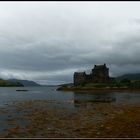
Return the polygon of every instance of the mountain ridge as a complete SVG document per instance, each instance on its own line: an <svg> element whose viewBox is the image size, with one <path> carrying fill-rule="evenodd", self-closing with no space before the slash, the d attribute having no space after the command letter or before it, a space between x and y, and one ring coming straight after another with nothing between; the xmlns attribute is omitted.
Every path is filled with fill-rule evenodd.
<svg viewBox="0 0 140 140"><path fill-rule="evenodd" d="M121 75L115 78L118 80L126 79L133 80L140 80L140 73L128 73L126 74Z"/></svg>
<svg viewBox="0 0 140 140"><path fill-rule="evenodd" d="M8 79L9 82L13 82L14 83L18 82L24 85L25 86L41 86L41 85L33 81L28 80L14 79Z"/></svg>

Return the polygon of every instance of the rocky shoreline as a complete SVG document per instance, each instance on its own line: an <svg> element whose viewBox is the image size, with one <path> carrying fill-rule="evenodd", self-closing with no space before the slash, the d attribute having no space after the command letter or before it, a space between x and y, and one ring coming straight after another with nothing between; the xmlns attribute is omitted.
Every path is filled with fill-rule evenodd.
<svg viewBox="0 0 140 140"><path fill-rule="evenodd" d="M6 109L0 109L1 115L10 115L10 118L7 119L7 123L14 124L9 128L5 129L4 131L0 133L0 138L139 138L140 136L140 119L139 121L140 113L140 105L129 105L121 104L118 106L108 103L88 103L85 105L80 107L75 110L71 110L64 108L59 108L53 107L54 104L58 105L63 103L55 101L39 100L33 100L35 101L30 101L18 102L8 106ZM21 115L16 115L13 113L8 113L9 111L18 114L23 114ZM68 104L72 104L74 103L68 100ZM24 128L23 126L23 122L25 122L28 121L28 124L24 123ZM18 123L21 121L22 123Z"/></svg>

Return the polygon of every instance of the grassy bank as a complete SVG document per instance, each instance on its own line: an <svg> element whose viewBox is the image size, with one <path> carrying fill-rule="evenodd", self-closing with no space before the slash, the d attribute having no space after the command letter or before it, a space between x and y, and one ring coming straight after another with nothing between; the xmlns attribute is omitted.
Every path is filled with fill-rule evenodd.
<svg viewBox="0 0 140 140"><path fill-rule="evenodd" d="M90 91L88 90L93 91L127 91L140 90L140 81L118 81L120 82L108 83L85 83L74 86L70 86L64 85L59 87L57 90L72 91Z"/></svg>

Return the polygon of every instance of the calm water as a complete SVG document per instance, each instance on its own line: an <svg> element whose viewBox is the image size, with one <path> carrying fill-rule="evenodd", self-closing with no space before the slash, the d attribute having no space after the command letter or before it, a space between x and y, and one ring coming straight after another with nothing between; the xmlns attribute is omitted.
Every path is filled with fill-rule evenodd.
<svg viewBox="0 0 140 140"><path fill-rule="evenodd" d="M0 106L10 103L14 101L18 101L37 100L55 100L61 102L73 101L73 106L74 104L75 103L89 102L101 101L101 102L105 100L112 100L110 101L116 104L124 103L129 104L136 104L140 102L140 92L134 93L124 92L122 93L118 92L98 93L89 93L91 92L83 93L76 93L72 92L56 91L56 88L58 87L0 87ZM15 91L18 89L26 89L29 91Z"/></svg>

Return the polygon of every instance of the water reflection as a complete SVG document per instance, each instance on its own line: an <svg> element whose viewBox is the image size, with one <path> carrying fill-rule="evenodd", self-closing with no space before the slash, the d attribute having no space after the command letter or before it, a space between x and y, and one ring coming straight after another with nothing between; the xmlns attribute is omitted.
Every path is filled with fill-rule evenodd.
<svg viewBox="0 0 140 140"><path fill-rule="evenodd" d="M87 92L87 93L78 92L74 92L74 106L77 107L81 106L85 106L89 103L95 103L99 102L104 103L108 103L115 102L116 100L116 96L114 94L107 92L97 92L91 93Z"/></svg>

